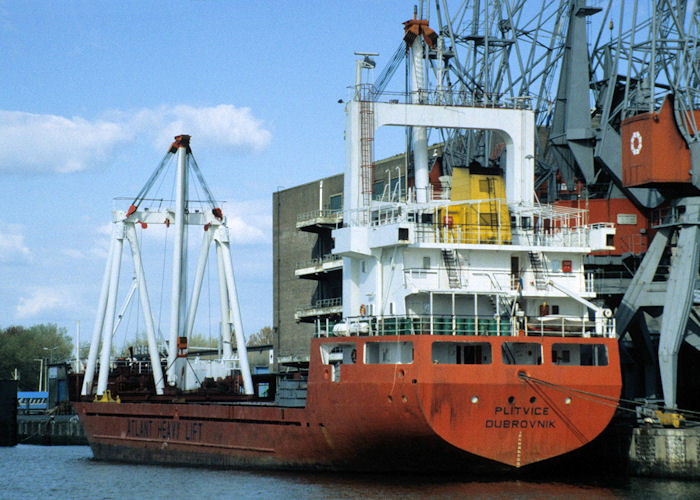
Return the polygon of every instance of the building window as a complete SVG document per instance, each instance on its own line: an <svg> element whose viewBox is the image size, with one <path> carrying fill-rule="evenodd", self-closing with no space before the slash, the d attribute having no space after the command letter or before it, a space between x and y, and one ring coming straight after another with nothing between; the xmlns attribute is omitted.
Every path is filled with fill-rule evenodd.
<svg viewBox="0 0 700 500"><path fill-rule="evenodd" d="M329 205L330 210L338 210L336 211L342 210L342 194L338 194L330 196L330 207Z"/></svg>
<svg viewBox="0 0 700 500"><path fill-rule="evenodd" d="M401 197L405 196L405 183L403 178L392 178L390 182L390 191L391 191L390 195L395 197L397 195Z"/></svg>
<svg viewBox="0 0 700 500"><path fill-rule="evenodd" d="M378 181L374 183L373 188L373 195L375 199L381 199L384 193L385 183L382 179L382 181Z"/></svg>

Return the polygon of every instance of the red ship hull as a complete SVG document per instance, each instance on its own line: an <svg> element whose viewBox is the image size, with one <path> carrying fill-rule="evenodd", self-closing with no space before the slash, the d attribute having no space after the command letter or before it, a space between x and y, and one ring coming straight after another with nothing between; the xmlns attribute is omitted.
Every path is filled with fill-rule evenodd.
<svg viewBox="0 0 700 500"><path fill-rule="evenodd" d="M373 470L451 470L472 471L482 468L516 468L562 455L583 446L601 433L614 414L621 387L617 339L591 339L551 337L483 337L418 335L414 336L313 339L312 343L306 405L303 409L260 403L124 403L74 402L96 459L147 463L243 467ZM359 361L339 366L340 374L334 378L332 365L322 363L321 345L340 342L356 344L358 353L364 352L366 342L412 342L414 362L406 364L369 364ZM431 357L432 344L445 341L490 343L495 356L489 364L436 364ZM552 357L552 345L569 343L605 345L608 357L604 366L559 366ZM521 340L542 344L542 363L534 365L505 364L499 355L503 343Z"/></svg>

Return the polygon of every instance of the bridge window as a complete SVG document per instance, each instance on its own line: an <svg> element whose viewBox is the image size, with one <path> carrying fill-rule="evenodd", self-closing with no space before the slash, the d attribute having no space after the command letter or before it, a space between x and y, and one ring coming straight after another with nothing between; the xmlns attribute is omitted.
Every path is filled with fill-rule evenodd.
<svg viewBox="0 0 700 500"><path fill-rule="evenodd" d="M432 359L434 364L492 364L492 355L491 344L484 342L435 342L432 346Z"/></svg>
<svg viewBox="0 0 700 500"><path fill-rule="evenodd" d="M508 365L542 365L542 352L541 345L537 343L525 342L504 342L502 345L502 363Z"/></svg>
<svg viewBox="0 0 700 500"><path fill-rule="evenodd" d="M365 364L409 364L413 362L413 342L405 341L401 342L369 342L365 343L364 360Z"/></svg>

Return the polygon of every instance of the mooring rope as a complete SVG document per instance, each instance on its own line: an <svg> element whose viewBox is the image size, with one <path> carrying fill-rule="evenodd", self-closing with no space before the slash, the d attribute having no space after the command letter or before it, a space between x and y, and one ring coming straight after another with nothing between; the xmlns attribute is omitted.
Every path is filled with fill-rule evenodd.
<svg viewBox="0 0 700 500"><path fill-rule="evenodd" d="M520 373L519 377L527 383L533 383L548 387L563 392L575 393L583 397L582 399L600 404L604 406L610 407L629 412L637 415L637 408L628 408L624 406L620 406L619 403L625 403L637 407L644 407L647 403L639 401L613 397L573 388L557 384ZM670 411L680 413L686 415L700 416L700 412L675 408L664 408L665 411ZM700 423L700 420L692 420L686 419L685 423Z"/></svg>

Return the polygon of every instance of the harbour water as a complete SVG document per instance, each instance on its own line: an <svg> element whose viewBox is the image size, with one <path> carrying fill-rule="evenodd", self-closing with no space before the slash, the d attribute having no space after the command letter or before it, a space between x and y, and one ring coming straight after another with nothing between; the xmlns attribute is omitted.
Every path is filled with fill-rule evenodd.
<svg viewBox="0 0 700 500"><path fill-rule="evenodd" d="M568 480L547 481L522 478L515 480L505 477L484 479L466 477L348 474L305 472L243 471L176 467L142 466L99 462L93 459L90 449L85 446L46 447L30 445L19 445L11 448L0 448L0 499L47 498L79 498L102 499L140 498L163 499L194 498L294 499L301 498L321 499L350 498L400 499L410 498L537 499L562 498L586 499L597 498L663 499L681 499L700 498L700 482L638 478L598 476Z"/></svg>

